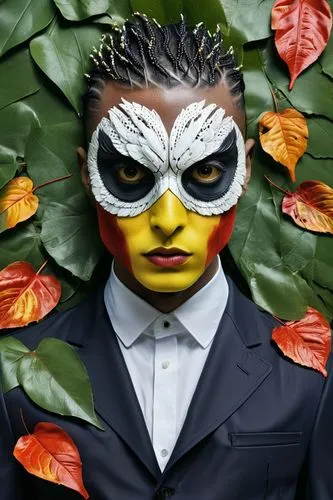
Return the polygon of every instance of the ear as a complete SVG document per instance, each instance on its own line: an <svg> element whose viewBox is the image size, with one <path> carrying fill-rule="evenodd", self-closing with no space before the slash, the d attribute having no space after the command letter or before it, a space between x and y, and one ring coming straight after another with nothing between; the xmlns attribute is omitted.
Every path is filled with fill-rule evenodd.
<svg viewBox="0 0 333 500"><path fill-rule="evenodd" d="M87 156L86 152L82 147L78 147L76 151L78 164L80 170L82 182L85 190L87 194L91 200L94 200L91 189L90 181L87 164Z"/></svg>
<svg viewBox="0 0 333 500"><path fill-rule="evenodd" d="M254 139L248 139L245 143L246 164L246 175L242 193L243 194L246 192L250 178L251 172L251 161L253 150L255 143Z"/></svg>

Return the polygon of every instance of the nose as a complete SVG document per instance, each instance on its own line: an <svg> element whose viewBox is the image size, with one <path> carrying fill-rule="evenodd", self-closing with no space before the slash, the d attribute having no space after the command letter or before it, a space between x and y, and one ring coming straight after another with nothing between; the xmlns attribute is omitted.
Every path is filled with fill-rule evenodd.
<svg viewBox="0 0 333 500"><path fill-rule="evenodd" d="M168 189L155 203L150 210L150 223L153 230L161 232L165 236L169 237L184 228L187 222L187 210L178 198Z"/></svg>

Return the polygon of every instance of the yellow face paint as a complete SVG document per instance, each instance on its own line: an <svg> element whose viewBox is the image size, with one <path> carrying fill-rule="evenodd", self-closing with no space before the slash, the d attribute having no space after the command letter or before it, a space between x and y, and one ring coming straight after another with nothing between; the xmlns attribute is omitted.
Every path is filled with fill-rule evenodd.
<svg viewBox="0 0 333 500"><path fill-rule="evenodd" d="M152 207L139 215L134 217L117 217L117 225L125 240L132 273L137 280L145 287L156 292L177 292L188 288L198 280L209 263L209 249L212 236L219 227L221 216L204 216L188 210L172 192L168 190L158 199ZM163 252L171 252L168 254L163 256Z"/></svg>

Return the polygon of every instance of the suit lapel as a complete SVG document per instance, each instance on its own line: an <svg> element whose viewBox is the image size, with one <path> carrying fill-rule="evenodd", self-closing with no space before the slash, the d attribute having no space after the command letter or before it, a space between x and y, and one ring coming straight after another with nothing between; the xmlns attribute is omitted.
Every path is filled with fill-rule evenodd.
<svg viewBox="0 0 333 500"><path fill-rule="evenodd" d="M269 374L272 368L269 363L257 357L244 343L239 334L238 329L233 320L235 298L231 289L227 307L220 324L187 414L185 422L165 472L188 451L225 421L252 395ZM252 322L251 313L248 322L255 331L256 325L254 317ZM241 316L246 316L247 311L240 307L237 312L242 311ZM251 335L253 340L256 335Z"/></svg>
<svg viewBox="0 0 333 500"><path fill-rule="evenodd" d="M161 474L151 443L149 435L138 400L114 332L103 303L102 312L95 323L89 327L93 330L88 341L83 347L78 349L78 353L87 369L93 389L95 410L103 419L127 444L155 477Z"/></svg>

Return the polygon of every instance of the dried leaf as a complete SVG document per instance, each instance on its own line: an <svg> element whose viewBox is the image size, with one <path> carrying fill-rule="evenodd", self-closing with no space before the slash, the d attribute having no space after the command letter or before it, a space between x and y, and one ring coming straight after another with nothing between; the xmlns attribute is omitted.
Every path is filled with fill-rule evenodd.
<svg viewBox="0 0 333 500"><path fill-rule="evenodd" d="M54 483L63 485L80 493L86 500L90 497L84 486L82 476L82 465L78 449L70 436L60 427L52 423L40 422L34 427L34 433L23 436L18 440L14 449L14 456L23 466L28 472L40 478Z"/></svg>
<svg viewBox="0 0 333 500"><path fill-rule="evenodd" d="M316 61L325 48L329 39L332 26L332 14L327 0L277 0L273 6L271 27L275 31L275 44L281 58L285 61L288 66L290 74L290 80L289 89L292 89L296 79L301 72L311 64Z"/></svg>
<svg viewBox="0 0 333 500"><path fill-rule="evenodd" d="M0 328L9 328L25 326L31 322L40 320L56 306L61 296L61 286L57 279L53 276L40 274L45 264L36 272L31 264L23 261L11 263L0 272Z"/></svg>
<svg viewBox="0 0 333 500"><path fill-rule="evenodd" d="M289 192L285 196L282 203L282 212L292 217L297 225L308 230L333 234L333 189L324 183L319 181L305 181L299 185L298 189L293 193Z"/></svg>
<svg viewBox="0 0 333 500"><path fill-rule="evenodd" d="M306 120L302 114L293 108L289 108L279 112L266 112L262 114L259 123L259 128L260 142L263 149L272 156L274 160L287 167L292 181L295 182L295 169L298 161L306 151L308 139L308 129Z"/></svg>
<svg viewBox="0 0 333 500"><path fill-rule="evenodd" d="M287 322L282 326L276 327L273 331L272 337L283 353L297 363L307 367L312 368L322 373L324 377L327 377L327 372L325 368L331 348L331 333L330 326L325 317L314 308L308 307L306 314L301 320Z"/></svg>
<svg viewBox="0 0 333 500"><path fill-rule="evenodd" d="M18 223L26 220L36 213L39 201L37 196L33 192L33 183L29 177L18 177L8 182L0 191L0 233L6 230L6 229L15 227Z"/></svg>

